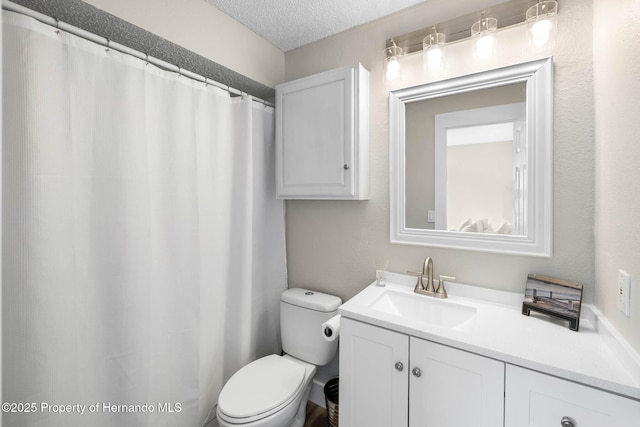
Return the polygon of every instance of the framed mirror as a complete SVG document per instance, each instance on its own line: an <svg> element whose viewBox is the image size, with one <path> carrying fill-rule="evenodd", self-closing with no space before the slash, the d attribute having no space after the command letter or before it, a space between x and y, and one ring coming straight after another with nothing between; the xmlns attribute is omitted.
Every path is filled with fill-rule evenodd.
<svg viewBox="0 0 640 427"><path fill-rule="evenodd" d="M397 243L547 257L552 255L552 57L534 61L390 92L390 220L391 242Z"/></svg>

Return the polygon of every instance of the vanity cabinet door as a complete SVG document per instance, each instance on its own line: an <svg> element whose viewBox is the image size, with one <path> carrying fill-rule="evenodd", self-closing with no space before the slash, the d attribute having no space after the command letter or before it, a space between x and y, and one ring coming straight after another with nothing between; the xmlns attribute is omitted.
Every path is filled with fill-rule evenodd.
<svg viewBox="0 0 640 427"><path fill-rule="evenodd" d="M527 427L531 426L550 427L558 426L567 427L597 427L620 426L635 426L640 424L640 402L547 375L510 365L507 365L506 376L506 390L505 427Z"/></svg>
<svg viewBox="0 0 640 427"><path fill-rule="evenodd" d="M408 359L409 337L405 335L342 317L341 321L340 344L340 398L339 423L341 427L406 427L408 416L408 384L409 372Z"/></svg>
<svg viewBox="0 0 640 427"><path fill-rule="evenodd" d="M409 427L459 427L463 426L494 427L503 425L504 403L504 363L460 350L416 338L410 338L410 351L411 369L409 399Z"/></svg>
<svg viewBox="0 0 640 427"><path fill-rule="evenodd" d="M347 199L362 200L368 198L369 128L369 73L359 64L352 66L328 71L276 86L276 167L277 197L285 199Z"/></svg>

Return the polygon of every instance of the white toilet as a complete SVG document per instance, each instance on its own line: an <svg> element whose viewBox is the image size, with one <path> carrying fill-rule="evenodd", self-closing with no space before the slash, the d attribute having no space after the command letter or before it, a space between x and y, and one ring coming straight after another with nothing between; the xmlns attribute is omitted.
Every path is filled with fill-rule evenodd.
<svg viewBox="0 0 640 427"><path fill-rule="evenodd" d="M219 397L217 409L217 420L221 427L239 426L258 427L303 427L306 414L306 405L317 366L328 364L336 355L338 344L337 340L329 342L323 339L321 325L337 313L337 309L342 302L339 297L292 287L281 294L280 305L280 319L282 344L284 355L270 355L257 360L245 366L235 373L224 386Z"/></svg>

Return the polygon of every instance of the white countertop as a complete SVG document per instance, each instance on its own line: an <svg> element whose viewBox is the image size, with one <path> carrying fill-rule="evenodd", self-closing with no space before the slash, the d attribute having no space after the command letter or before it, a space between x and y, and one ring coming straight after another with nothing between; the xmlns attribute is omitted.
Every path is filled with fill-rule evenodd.
<svg viewBox="0 0 640 427"><path fill-rule="evenodd" d="M370 303L380 297L386 289L372 284L340 307L338 311L342 316L471 352L629 397L640 400L640 358L593 306L583 304L579 332L571 331L566 322L533 313L529 317L521 314L523 295L447 282L448 299L439 301L475 307L476 315L471 324L459 330L453 330L411 321L394 315L371 309ZM388 273L386 287L395 292L413 294L416 277ZM427 296L415 295L420 298L432 298Z"/></svg>

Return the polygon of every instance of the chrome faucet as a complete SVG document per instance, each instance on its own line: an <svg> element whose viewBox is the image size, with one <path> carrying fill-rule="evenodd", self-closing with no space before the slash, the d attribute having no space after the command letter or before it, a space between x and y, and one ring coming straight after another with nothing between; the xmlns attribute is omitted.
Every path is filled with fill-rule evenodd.
<svg viewBox="0 0 640 427"><path fill-rule="evenodd" d="M429 292L435 292L433 281L433 262L431 257L426 257L423 264L422 274L423 278L427 274L427 284L421 289Z"/></svg>
<svg viewBox="0 0 640 427"><path fill-rule="evenodd" d="M411 271L409 272L418 275L418 280L414 289L414 292L420 294L443 299L447 298L447 294L444 285L444 279L451 281L455 280L455 278L447 276L440 276L437 289L435 287L433 281L433 262L430 257L426 257L423 264L422 273ZM423 278L426 274L427 278L426 286L423 282Z"/></svg>

